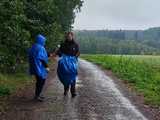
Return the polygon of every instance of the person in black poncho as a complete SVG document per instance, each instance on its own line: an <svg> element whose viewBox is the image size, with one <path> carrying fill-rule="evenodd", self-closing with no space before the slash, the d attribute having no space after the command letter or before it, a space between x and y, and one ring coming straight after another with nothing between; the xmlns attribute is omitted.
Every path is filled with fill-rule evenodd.
<svg viewBox="0 0 160 120"><path fill-rule="evenodd" d="M74 34L72 32L68 32L66 35L66 39L65 40L60 46L60 47L56 53L60 56L60 61L59 59L58 64L57 73L60 80L64 86L64 95L66 96L69 90L69 88L72 96L73 97L77 96L76 95L76 79L78 72L77 73L78 65L78 56L80 55L79 48L78 44L75 41L73 37L74 37Z"/></svg>

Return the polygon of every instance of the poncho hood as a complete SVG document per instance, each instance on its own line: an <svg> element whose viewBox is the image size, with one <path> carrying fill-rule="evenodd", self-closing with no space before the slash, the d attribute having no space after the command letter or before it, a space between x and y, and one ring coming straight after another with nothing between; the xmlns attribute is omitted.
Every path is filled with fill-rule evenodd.
<svg viewBox="0 0 160 120"><path fill-rule="evenodd" d="M36 39L36 43L41 45L44 46L46 41L46 39L43 35L39 34L40 35L37 35Z"/></svg>

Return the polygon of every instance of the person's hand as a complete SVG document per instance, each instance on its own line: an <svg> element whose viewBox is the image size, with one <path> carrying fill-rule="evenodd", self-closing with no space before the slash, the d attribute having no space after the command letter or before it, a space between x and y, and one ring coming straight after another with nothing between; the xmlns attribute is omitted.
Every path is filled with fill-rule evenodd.
<svg viewBox="0 0 160 120"><path fill-rule="evenodd" d="M47 67L46 69L48 73L50 70L51 69Z"/></svg>
<svg viewBox="0 0 160 120"><path fill-rule="evenodd" d="M77 52L76 57L78 58L80 56L80 52Z"/></svg>
<svg viewBox="0 0 160 120"><path fill-rule="evenodd" d="M57 56L55 52L51 55L54 57L56 57Z"/></svg>

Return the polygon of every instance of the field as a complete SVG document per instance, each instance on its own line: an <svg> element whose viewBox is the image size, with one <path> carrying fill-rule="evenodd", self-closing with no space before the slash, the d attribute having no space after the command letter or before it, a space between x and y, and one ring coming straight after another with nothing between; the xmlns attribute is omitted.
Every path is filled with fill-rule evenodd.
<svg viewBox="0 0 160 120"><path fill-rule="evenodd" d="M156 105L160 105L160 56L142 56L134 55L136 56L126 55L86 55L82 55L82 58L97 64L101 66L106 69L111 70L115 75L123 80L127 81L130 85L134 86L135 90L138 92L143 94L144 96L145 101L147 104Z"/></svg>

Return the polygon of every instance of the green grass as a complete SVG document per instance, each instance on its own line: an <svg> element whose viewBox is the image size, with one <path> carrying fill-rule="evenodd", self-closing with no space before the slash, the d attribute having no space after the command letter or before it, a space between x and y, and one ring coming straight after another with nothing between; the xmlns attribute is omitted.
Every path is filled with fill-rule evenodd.
<svg viewBox="0 0 160 120"><path fill-rule="evenodd" d="M28 76L26 75L28 74L22 73L17 73L15 74L0 74L0 96L2 96L9 95L13 93L18 89L23 87L28 84L32 81L30 77Z"/></svg>
<svg viewBox="0 0 160 120"><path fill-rule="evenodd" d="M9 106L8 103L8 96L13 94L17 94L15 93L22 88L23 89L26 85L30 85L32 82L32 80L30 76L23 72L22 73L18 72L20 73L10 74L5 74L0 73L0 112L4 113L8 107Z"/></svg>
<svg viewBox="0 0 160 120"><path fill-rule="evenodd" d="M83 58L87 60L100 65L106 69L112 70L115 75L116 75L123 80L124 80L130 83L136 90L144 95L145 102L148 104L155 105L160 105L160 56L137 56L139 55L134 56L126 55L127 56L117 55L82 55L82 59Z"/></svg>
<svg viewBox="0 0 160 120"><path fill-rule="evenodd" d="M2 96L6 96L11 94L15 92L20 88L22 88L29 84L30 84L34 81L32 80L33 78L25 71L28 71L28 64L26 63L24 64L19 65L19 66L14 74L2 73L0 73L0 97ZM55 60L49 60L49 66L50 66L55 64Z"/></svg>

